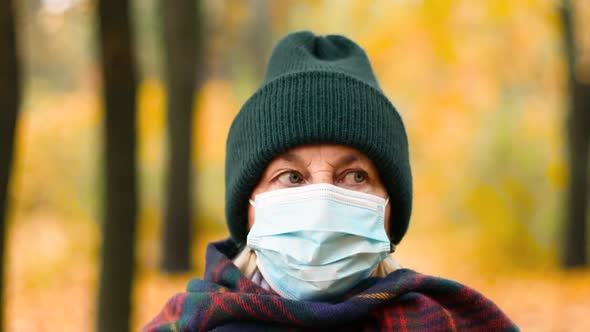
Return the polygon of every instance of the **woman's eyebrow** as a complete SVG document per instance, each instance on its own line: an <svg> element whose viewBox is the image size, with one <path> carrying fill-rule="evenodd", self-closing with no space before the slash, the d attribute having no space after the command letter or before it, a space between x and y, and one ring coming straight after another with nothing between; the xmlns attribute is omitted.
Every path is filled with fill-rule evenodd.
<svg viewBox="0 0 590 332"><path fill-rule="evenodd" d="M335 167L339 167L348 165L354 162L363 160L357 155L353 154L349 154L341 157L338 160L334 165ZM294 163L298 163L300 164L304 162L303 158L302 158L298 155L290 153L280 155L279 159L281 159L285 161Z"/></svg>
<svg viewBox="0 0 590 332"><path fill-rule="evenodd" d="M303 159L299 156L295 154L289 153L288 153L280 156L279 158L289 162L303 163Z"/></svg>
<svg viewBox="0 0 590 332"><path fill-rule="evenodd" d="M352 154L348 155L346 155L341 157L334 166L339 167L345 166L357 161L361 161L361 157L360 159L359 156Z"/></svg>

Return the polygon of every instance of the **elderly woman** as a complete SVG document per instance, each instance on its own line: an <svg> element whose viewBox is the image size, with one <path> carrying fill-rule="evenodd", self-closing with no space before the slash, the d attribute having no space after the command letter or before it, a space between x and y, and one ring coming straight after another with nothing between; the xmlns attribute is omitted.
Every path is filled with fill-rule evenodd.
<svg viewBox="0 0 590 332"><path fill-rule="evenodd" d="M227 139L226 176L226 216L231 239L208 245L205 280L195 279L188 284L186 291L173 297L157 317L145 327L144 331L261 330L420 330L445 331L460 330L513 331L518 329L492 302L474 290L449 280L426 276L400 266L390 254L406 233L411 213L412 185L407 138L401 117L379 87L365 52L351 40L339 35L317 36L309 32L298 32L286 36L274 48L263 84L244 105L234 120Z"/></svg>

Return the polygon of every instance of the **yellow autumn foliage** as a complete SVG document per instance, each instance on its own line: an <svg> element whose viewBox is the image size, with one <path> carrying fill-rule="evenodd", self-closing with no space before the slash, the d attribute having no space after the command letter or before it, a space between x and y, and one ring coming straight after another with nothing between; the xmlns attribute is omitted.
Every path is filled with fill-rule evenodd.
<svg viewBox="0 0 590 332"><path fill-rule="evenodd" d="M396 253L403 266L426 273L451 278L475 287L500 305L525 331L570 331L589 324L590 271L559 272L555 258L560 247L560 228L563 218L563 196L568 177L564 129L566 90L559 19L554 0L498 1L446 0L306 1L273 2L283 16L272 18L277 30L272 32L274 41L288 31L307 29L320 33L340 33L351 37L366 49L382 88L403 117L408 132L414 183L414 205L410 229ZM10 223L7 254L7 328L16 331L43 331L59 325L63 331L92 330L100 239L102 107L93 68L85 69L83 83L61 92L36 88L46 83L27 83L27 93L19 121L14 172L11 187ZM248 68L238 68L236 77L210 77L195 94L193 149L195 231L194 256L195 270L183 276L166 276L158 272L163 177L166 157L166 90L160 78L146 75L137 90L138 170L141 191L137 245L137 269L134 326L139 328L159 310L169 296L183 289L188 278L202 273L205 243L228 235L224 227L224 172L225 140L231 121L258 82L248 81ZM211 5L232 35L238 36L249 9L244 3L215 1ZM590 34L587 27L580 26L580 76L590 78ZM577 1L579 22L590 20L590 1ZM212 39L212 47L230 53L231 37ZM222 59L214 58L210 65L219 65Z"/></svg>

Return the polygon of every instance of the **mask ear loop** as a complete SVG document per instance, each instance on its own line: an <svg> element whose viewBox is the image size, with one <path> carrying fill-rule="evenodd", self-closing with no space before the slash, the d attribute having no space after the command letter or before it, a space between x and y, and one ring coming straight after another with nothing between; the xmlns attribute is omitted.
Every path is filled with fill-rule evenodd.
<svg viewBox="0 0 590 332"><path fill-rule="evenodd" d="M392 253L395 252L396 246L396 245L391 242L390 243L390 252L388 253ZM385 214L385 209L387 205L389 202L389 197L387 197L387 198L384 205L384 212Z"/></svg>
<svg viewBox="0 0 590 332"><path fill-rule="evenodd" d="M254 200L250 199L249 200L249 204L253 206L254 207L255 207L255 203Z"/></svg>

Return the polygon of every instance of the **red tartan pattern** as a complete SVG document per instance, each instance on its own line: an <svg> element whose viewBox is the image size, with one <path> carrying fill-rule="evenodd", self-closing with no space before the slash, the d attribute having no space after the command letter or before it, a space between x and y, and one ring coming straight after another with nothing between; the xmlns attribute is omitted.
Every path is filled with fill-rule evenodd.
<svg viewBox="0 0 590 332"><path fill-rule="evenodd" d="M209 244L207 255L207 267L204 280L193 279L187 287L187 291L171 298L161 311L142 331L150 331L293 331L322 329L344 331L519 331L515 324L493 303L475 290L450 280L428 276L406 269L397 270L384 278L371 277L361 283L342 299L336 302L318 302L296 301L283 298L271 291L266 291L243 276L228 256L233 251L230 241L225 241Z"/></svg>

